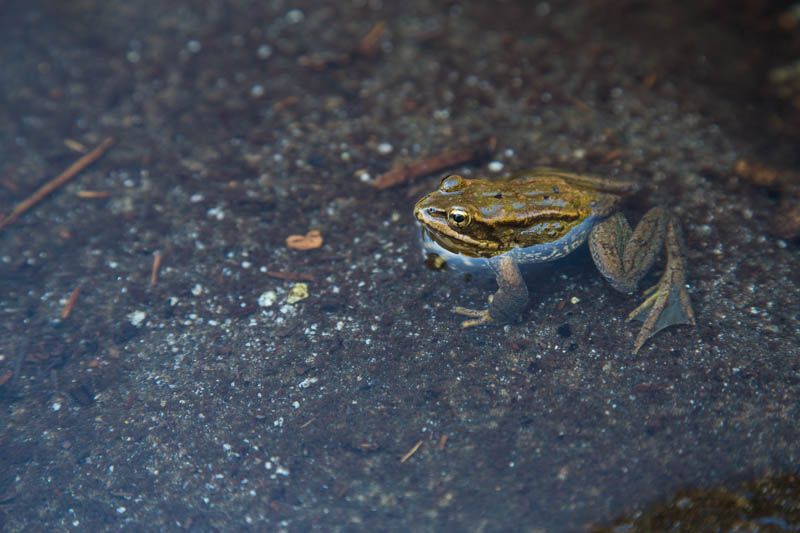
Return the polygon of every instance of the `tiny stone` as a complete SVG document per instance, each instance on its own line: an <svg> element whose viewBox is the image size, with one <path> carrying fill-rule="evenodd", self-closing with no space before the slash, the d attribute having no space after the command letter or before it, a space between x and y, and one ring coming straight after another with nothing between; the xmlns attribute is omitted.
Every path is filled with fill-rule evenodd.
<svg viewBox="0 0 800 533"><path fill-rule="evenodd" d="M225 218L225 213L223 209L219 207L209 208L206 215L210 217L220 221Z"/></svg>
<svg viewBox="0 0 800 533"><path fill-rule="evenodd" d="M261 307L269 307L275 304L277 300L277 295L274 291L266 291L259 296L258 301L258 305Z"/></svg>
<svg viewBox="0 0 800 533"><path fill-rule="evenodd" d="M128 315L131 324L136 327L141 327L146 318L146 313L143 311L134 311Z"/></svg>
<svg viewBox="0 0 800 533"><path fill-rule="evenodd" d="M393 147L390 143L386 142L382 142L377 146L377 150L380 154L385 155L389 154L393 151Z"/></svg>
<svg viewBox="0 0 800 533"><path fill-rule="evenodd" d="M294 24L299 23L303 21L305 17L304 12L299 9L293 9L288 12L286 16L289 21Z"/></svg>
<svg viewBox="0 0 800 533"><path fill-rule="evenodd" d="M308 289L308 284L300 282L292 286L286 299L287 303L292 304L296 303L306 298L309 296Z"/></svg>
<svg viewBox="0 0 800 533"><path fill-rule="evenodd" d="M499 172L503 170L504 166L502 162L498 161L493 161L488 164L488 169L492 172Z"/></svg>
<svg viewBox="0 0 800 533"><path fill-rule="evenodd" d="M257 84L252 87L250 92L252 97L258 98L264 95L265 91L263 85Z"/></svg>
<svg viewBox="0 0 800 533"><path fill-rule="evenodd" d="M305 379L298 384L298 388L304 389L310 387L310 386L318 381L318 378L314 377L310 377Z"/></svg>
<svg viewBox="0 0 800 533"><path fill-rule="evenodd" d="M257 50L257 54L259 58L264 59L268 58L272 53L272 51L271 47L267 44L263 44L259 46Z"/></svg>
<svg viewBox="0 0 800 533"><path fill-rule="evenodd" d="M187 48L190 52L194 53L198 53L202 48L202 46L200 42L196 40L190 40L187 44Z"/></svg>

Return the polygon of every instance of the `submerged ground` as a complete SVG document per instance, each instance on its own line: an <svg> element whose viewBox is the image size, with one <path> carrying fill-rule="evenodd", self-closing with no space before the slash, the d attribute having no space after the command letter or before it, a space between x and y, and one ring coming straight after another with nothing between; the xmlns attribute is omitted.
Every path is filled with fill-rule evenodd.
<svg viewBox="0 0 800 533"><path fill-rule="evenodd" d="M732 486L749 478L798 473L800 407L800 244L786 232L775 234L776 210L794 197L752 185L734 172L741 159L789 171L797 168L797 110L770 84L769 71L798 57L796 32L777 4L704 1L683 9L667 2L302 1L10 2L0 19L0 203L6 212L108 135L117 142L99 161L0 233L0 528L4 531L264 531L577 531L670 496L678 489ZM545 165L639 181L644 191L625 206L628 217L637 220L651 205L670 205L683 223L697 326L666 329L631 356L637 325L623 322L638 300L618 294L597 274L585 249L563 262L526 270L532 301L523 324L462 331L451 305L480 306L495 288L493 279L426 267L410 208L441 179L441 171L382 190L372 186L376 176L409 162L475 146L491 150L487 157L455 167L466 176L490 176ZM285 239L318 229L325 243L309 251L289 248Z"/></svg>

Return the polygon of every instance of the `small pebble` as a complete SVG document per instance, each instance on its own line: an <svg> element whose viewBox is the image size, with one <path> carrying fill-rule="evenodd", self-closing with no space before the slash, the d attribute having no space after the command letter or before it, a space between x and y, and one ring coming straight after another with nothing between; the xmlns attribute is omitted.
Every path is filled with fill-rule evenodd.
<svg viewBox="0 0 800 533"><path fill-rule="evenodd" d="M192 53L197 53L201 51L202 47L201 43L199 41L195 40L190 40L187 44L187 49Z"/></svg>
<svg viewBox="0 0 800 533"><path fill-rule="evenodd" d="M498 161L493 161L488 164L488 169L492 172L499 172L503 170L504 166L502 162Z"/></svg>
<svg viewBox="0 0 800 533"><path fill-rule="evenodd" d="M272 50L270 46L267 44L263 44L258 47L257 52L257 56L261 59L265 59L272 55Z"/></svg>
<svg viewBox="0 0 800 533"><path fill-rule="evenodd" d="M128 315L131 324L136 327L140 327L144 322L146 318L146 313L143 311L134 311Z"/></svg>
<svg viewBox="0 0 800 533"><path fill-rule="evenodd" d="M296 283L290 290L286 300L288 304L293 304L298 302L308 297L309 296L307 283Z"/></svg>
<svg viewBox="0 0 800 533"><path fill-rule="evenodd" d="M258 305L261 307L269 307L275 304L277 300L277 295L275 291L269 290L271 291L266 291L259 296L258 301Z"/></svg>
<svg viewBox="0 0 800 533"><path fill-rule="evenodd" d="M308 388L313 384L317 382L318 382L318 378L314 377L310 377L305 379L298 384L298 388L299 388L303 389Z"/></svg>
<svg viewBox="0 0 800 533"><path fill-rule="evenodd" d="M220 221L225 218L225 214L224 210L220 207L215 207L207 210L207 216L215 219Z"/></svg>
<svg viewBox="0 0 800 533"><path fill-rule="evenodd" d="M390 143L386 142L381 142L377 147L377 151L382 155L386 155L392 152L393 151L393 147Z"/></svg>
<svg viewBox="0 0 800 533"><path fill-rule="evenodd" d="M303 21L305 17L304 12L299 9L293 9L286 13L288 14L286 15L288 22L295 24L299 23Z"/></svg>

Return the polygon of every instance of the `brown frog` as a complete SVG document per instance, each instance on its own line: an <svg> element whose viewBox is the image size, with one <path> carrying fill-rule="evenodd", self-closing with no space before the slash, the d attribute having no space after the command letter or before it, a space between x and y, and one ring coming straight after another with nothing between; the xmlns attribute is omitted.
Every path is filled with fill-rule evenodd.
<svg viewBox="0 0 800 533"><path fill-rule="evenodd" d="M648 211L633 231L618 209L623 198L640 190L635 183L577 174L554 169L541 168L497 180L465 179L458 175L445 176L437 190L420 199L415 206L414 214L421 226L426 251L436 253L449 262L468 266L485 264L494 272L499 289L489 299L489 307L481 311L455 306L454 312L471 317L462 323L463 327L485 324L501 324L517 320L527 306L528 290L519 270L519 264L545 262L566 256L587 240L595 265L615 289L626 293L634 293L640 279L648 272L663 247L666 253L665 271L656 285L647 291L644 302L630 313L627 320L639 319L643 325L635 341L633 351L637 352L647 339L662 329L675 324L696 324L685 282L685 264L680 226L674 215L664 208L656 207Z"/></svg>

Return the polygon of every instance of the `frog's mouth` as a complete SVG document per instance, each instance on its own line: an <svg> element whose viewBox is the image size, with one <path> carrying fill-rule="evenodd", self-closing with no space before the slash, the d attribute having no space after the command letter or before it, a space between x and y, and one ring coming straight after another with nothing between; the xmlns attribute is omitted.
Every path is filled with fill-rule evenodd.
<svg viewBox="0 0 800 533"><path fill-rule="evenodd" d="M423 246L429 251L438 253L442 250L450 254L463 255L470 257L478 257L487 258L506 252L496 247L461 234L454 233L454 236L434 230L420 222Z"/></svg>

